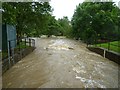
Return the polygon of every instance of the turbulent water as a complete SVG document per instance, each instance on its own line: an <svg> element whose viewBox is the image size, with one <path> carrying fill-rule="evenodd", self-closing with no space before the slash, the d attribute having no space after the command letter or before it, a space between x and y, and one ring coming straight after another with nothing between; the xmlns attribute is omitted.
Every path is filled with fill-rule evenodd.
<svg viewBox="0 0 120 90"><path fill-rule="evenodd" d="M97 54L86 49L86 45L81 42L76 41L64 38L48 38L50 39L44 38L36 38L36 49L30 54L24 58L15 65L3 75L3 88L118 88L118 68L119 66L115 63Z"/></svg>

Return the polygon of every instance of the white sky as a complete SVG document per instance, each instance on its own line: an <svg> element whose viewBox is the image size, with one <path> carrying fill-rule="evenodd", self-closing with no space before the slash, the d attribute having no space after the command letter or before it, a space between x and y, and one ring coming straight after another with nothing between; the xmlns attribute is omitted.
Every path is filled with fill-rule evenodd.
<svg viewBox="0 0 120 90"><path fill-rule="evenodd" d="M78 4L83 2L85 0L51 0L50 3L50 4L54 10L53 12L53 16L57 17L56 18L56 19L61 18L64 16L68 16L68 17L70 21L74 13L75 8L76 10L76 5L78 5ZM114 2L118 2L120 0L113 0Z"/></svg>
<svg viewBox="0 0 120 90"><path fill-rule="evenodd" d="M51 0L50 3L50 4L54 10L53 13L54 16L56 16L56 19L61 18L64 16L68 16L68 17L70 21L72 16L73 16L75 8L76 10L76 5L78 5L78 4L83 2L85 0Z"/></svg>

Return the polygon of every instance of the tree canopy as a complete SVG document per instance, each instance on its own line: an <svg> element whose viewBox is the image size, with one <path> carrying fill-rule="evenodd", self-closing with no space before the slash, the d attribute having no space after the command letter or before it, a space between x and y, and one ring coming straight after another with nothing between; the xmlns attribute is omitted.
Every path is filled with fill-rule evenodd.
<svg viewBox="0 0 120 90"><path fill-rule="evenodd" d="M72 32L73 34L73 38L74 36L77 40L79 38L85 41L86 42L91 43L95 42L96 39L113 39L113 36L115 40L118 36L118 31L117 27L119 26L118 20L120 15L120 9L113 3L115 2L82 2L84 3L80 4L77 6L72 19L71 21L73 30Z"/></svg>
<svg viewBox="0 0 120 90"><path fill-rule="evenodd" d="M72 37L71 36L77 39L80 39L88 43L93 43L97 41L95 40L102 39L106 39L115 40L119 38L120 40L120 9L113 3L115 2L93 2L93 0L90 1L92 2L85 2L81 3L77 6L71 21L69 21L67 16L62 17L64 18L60 18L57 20L56 21L55 16L51 15L53 10L49 3L50 2L3 2L2 6L3 10L2 19L2 23L4 23L16 25L17 33L17 37L19 38L25 36L29 37L32 36L38 37L44 34L49 36L54 35L63 35L68 37Z"/></svg>
<svg viewBox="0 0 120 90"><path fill-rule="evenodd" d="M17 31L17 36L20 37L24 35L29 36L32 34L37 35L35 36L39 36L42 31L43 30L47 28L46 26L48 21L48 17L51 13L52 11L51 5L50 7L49 2L43 2L45 3L41 2L3 2L2 7L4 11L3 12L2 23L12 24L16 25Z"/></svg>
<svg viewBox="0 0 120 90"><path fill-rule="evenodd" d="M49 36L54 35L64 35L68 36L69 32L71 28L70 22L67 17L64 17L60 19L56 20L55 17L56 16L52 16L52 12L53 10L49 3L50 2L3 2L2 7L4 11L3 12L2 23L5 24L5 23L10 24L16 25L17 31L17 36L18 38L26 36L28 37L31 36L35 36L39 37L39 36L44 34Z"/></svg>

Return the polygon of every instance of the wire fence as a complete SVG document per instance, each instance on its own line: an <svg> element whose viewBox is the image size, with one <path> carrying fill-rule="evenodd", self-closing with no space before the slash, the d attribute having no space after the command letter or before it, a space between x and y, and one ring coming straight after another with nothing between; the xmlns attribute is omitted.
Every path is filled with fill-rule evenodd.
<svg viewBox="0 0 120 90"><path fill-rule="evenodd" d="M8 50L4 51L2 51L2 72L4 73L5 72L12 66L24 57L28 54L34 50L35 46L35 40L33 39L27 38L23 38L18 40L20 41L16 43L18 43L15 48L11 48L11 41L8 41L8 46L9 44Z"/></svg>

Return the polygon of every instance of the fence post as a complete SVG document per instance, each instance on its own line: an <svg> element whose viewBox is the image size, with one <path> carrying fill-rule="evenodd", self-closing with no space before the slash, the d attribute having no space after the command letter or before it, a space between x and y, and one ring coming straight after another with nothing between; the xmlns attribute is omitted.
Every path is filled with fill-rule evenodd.
<svg viewBox="0 0 120 90"><path fill-rule="evenodd" d="M9 68L11 67L10 56L10 48L11 44L10 46L10 41L8 41L8 56Z"/></svg>
<svg viewBox="0 0 120 90"><path fill-rule="evenodd" d="M26 47L26 37L25 39L25 49Z"/></svg>
<svg viewBox="0 0 120 90"><path fill-rule="evenodd" d="M19 46L19 52L20 50L20 38L18 42Z"/></svg>
<svg viewBox="0 0 120 90"><path fill-rule="evenodd" d="M29 46L31 46L31 39L29 39Z"/></svg>
<svg viewBox="0 0 120 90"><path fill-rule="evenodd" d="M106 54L105 48L104 51L103 57L105 58Z"/></svg>
<svg viewBox="0 0 120 90"><path fill-rule="evenodd" d="M35 39L34 41L34 48L35 46Z"/></svg>
<svg viewBox="0 0 120 90"><path fill-rule="evenodd" d="M15 64L14 59L14 48L12 48L12 63Z"/></svg>
<svg viewBox="0 0 120 90"><path fill-rule="evenodd" d="M110 42L108 42L108 50L110 50Z"/></svg>
<svg viewBox="0 0 120 90"><path fill-rule="evenodd" d="M20 59L22 59L22 50L20 44L21 46L21 37L19 40L19 49L20 55Z"/></svg>
<svg viewBox="0 0 120 90"><path fill-rule="evenodd" d="M31 46L33 46L33 40L31 38Z"/></svg>

